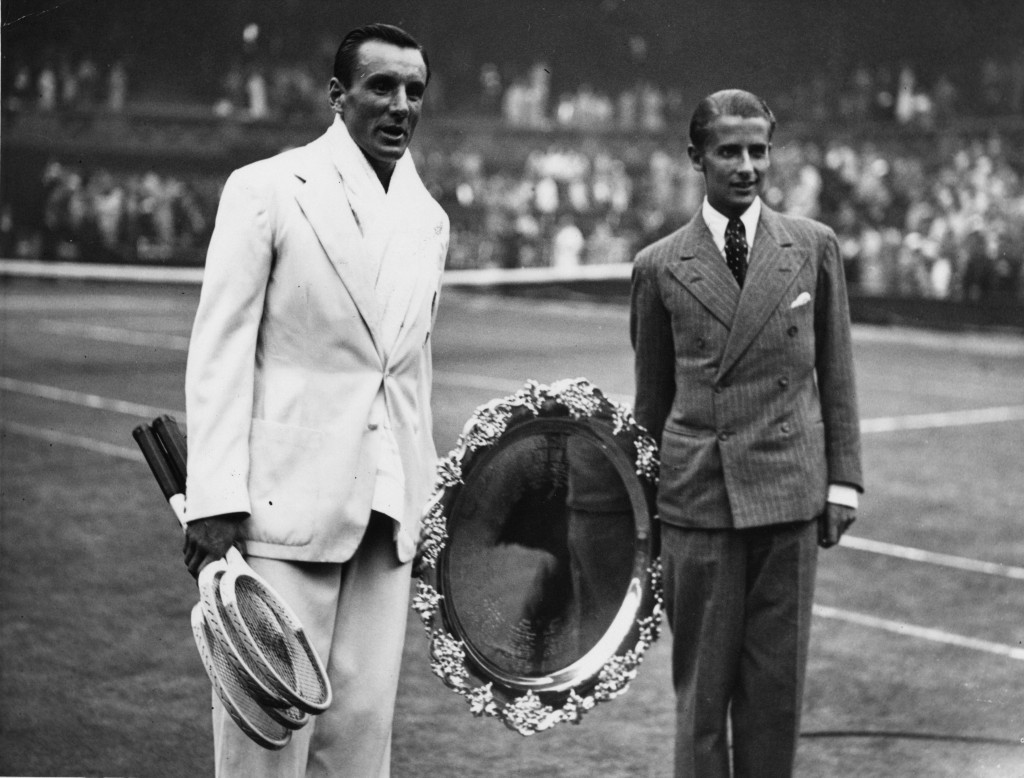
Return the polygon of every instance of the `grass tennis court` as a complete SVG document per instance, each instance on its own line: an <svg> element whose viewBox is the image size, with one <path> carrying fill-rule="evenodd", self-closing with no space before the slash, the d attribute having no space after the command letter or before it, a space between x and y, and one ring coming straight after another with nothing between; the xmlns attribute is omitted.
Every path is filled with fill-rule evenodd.
<svg viewBox="0 0 1024 778"><path fill-rule="evenodd" d="M183 377L188 334L199 291L194 286L2 280L0 289L0 775L200 776L212 774L208 687L188 626L196 588L181 563L181 532L129 435L135 425L165 411L184 419ZM855 327L854 338L863 423L867 494L847 545L821 555L798 775L806 776L1024 776L1024 339L1006 335L962 335ZM490 719L473 719L465 703L430 674L421 622L411 613L394 731L394 776L669 776L673 722L666 629L627 695L588 714L581 725L523 738ZM626 303L600 306L507 299L450 291L444 299L435 338L435 439L443 455L476 405L518 389L523 381L583 376L619 400L633 394Z"/></svg>

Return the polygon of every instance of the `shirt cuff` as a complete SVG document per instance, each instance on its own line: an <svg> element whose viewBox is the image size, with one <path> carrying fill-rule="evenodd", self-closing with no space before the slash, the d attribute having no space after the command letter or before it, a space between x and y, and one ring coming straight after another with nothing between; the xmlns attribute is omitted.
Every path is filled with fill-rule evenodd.
<svg viewBox="0 0 1024 778"><path fill-rule="evenodd" d="M833 483L829 485L827 497L827 502L842 505L853 509L857 509L859 496L857 489L849 485Z"/></svg>

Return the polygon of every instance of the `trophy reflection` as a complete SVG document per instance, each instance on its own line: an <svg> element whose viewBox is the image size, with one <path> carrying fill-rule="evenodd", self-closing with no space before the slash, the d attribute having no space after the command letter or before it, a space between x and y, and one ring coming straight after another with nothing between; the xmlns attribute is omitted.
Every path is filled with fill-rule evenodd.
<svg viewBox="0 0 1024 778"><path fill-rule="evenodd" d="M447 567L454 609L473 651L504 674L537 678L562 669L586 655L606 632L620 607L631 578L634 556L635 524L630 496L608 453L597 440L579 431L562 429L529 435L506 447L482 467L460 496L454 515L474 516L454 534Z"/></svg>

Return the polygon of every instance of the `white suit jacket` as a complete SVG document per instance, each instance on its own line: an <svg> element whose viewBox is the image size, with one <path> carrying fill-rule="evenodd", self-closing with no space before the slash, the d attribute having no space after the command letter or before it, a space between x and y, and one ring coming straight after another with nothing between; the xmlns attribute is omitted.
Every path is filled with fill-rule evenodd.
<svg viewBox="0 0 1024 778"><path fill-rule="evenodd" d="M368 255L331 148L326 135L312 143L234 171L225 185L210 246L188 357L186 399L189 448L187 499L188 520L226 513L249 513L243 525L248 554L281 559L343 563L356 551L369 518L382 431L369 417L375 398L382 393L398 446L406 481L404 512L396 518L395 537L399 559L407 562L415 553L421 513L430 491L436 463L430 404L432 374L430 340L449 237L449 219L420 182L408 151L396 168L391 187L400 187L398 228L390 240L389 251L400 251L417 280L396 341L384 344L374 292L376 265Z"/></svg>

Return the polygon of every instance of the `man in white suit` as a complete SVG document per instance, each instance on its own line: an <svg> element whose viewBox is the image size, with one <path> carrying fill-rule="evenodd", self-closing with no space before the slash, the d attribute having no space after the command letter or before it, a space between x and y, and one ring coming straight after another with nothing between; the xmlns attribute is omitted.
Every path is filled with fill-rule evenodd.
<svg viewBox="0 0 1024 778"><path fill-rule="evenodd" d="M266 751L249 741L214 699L214 739L218 776L385 776L389 773L391 724L406 621L411 562L418 542L420 513L430 490L436 458L432 437L430 340L449 235L449 220L421 183L407 148L417 123L430 73L426 56L415 40L397 27L375 23L348 33L339 48L328 93L336 118L327 133L312 143L234 171L225 185L210 246L185 376L189 446L185 559L192 575L235 543L243 544L249 562L294 608L326 664L335 702L279 751Z"/></svg>

